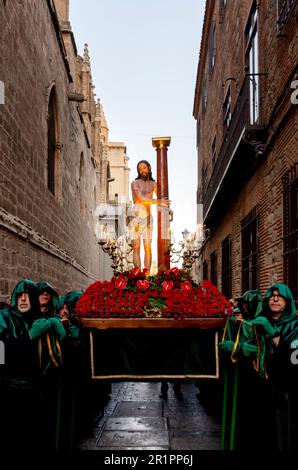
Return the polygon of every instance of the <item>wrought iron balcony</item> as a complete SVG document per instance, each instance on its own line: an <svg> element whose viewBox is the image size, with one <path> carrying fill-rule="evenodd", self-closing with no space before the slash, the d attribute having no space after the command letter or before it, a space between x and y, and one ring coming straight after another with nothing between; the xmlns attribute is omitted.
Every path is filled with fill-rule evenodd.
<svg viewBox="0 0 298 470"><path fill-rule="evenodd" d="M251 116L250 87L252 76L247 75L244 81L234 108L230 124L225 134L218 158L216 162L205 192L203 195L203 216L205 221L212 219L213 206L217 204L219 200L222 206L223 189L226 195L232 195L241 181L240 172L244 176L250 171L256 158L264 153L265 147L265 126L259 122L255 124L251 124Z"/></svg>

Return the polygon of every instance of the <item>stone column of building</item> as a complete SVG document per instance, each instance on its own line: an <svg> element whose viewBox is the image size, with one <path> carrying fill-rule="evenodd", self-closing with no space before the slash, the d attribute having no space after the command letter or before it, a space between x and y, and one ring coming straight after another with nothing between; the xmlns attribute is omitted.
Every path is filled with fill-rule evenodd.
<svg viewBox="0 0 298 470"><path fill-rule="evenodd" d="M169 196L168 185L167 150L171 140L171 137L154 137L152 140L153 147L156 147L157 157L157 199L168 199ZM166 270L170 268L169 234L169 211L167 207L158 206L158 234L157 239L158 261L158 269Z"/></svg>

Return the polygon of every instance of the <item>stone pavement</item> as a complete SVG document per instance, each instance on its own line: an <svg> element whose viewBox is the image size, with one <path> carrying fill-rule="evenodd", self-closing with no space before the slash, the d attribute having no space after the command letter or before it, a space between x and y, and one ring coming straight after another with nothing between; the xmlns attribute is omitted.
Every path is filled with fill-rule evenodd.
<svg viewBox="0 0 298 470"><path fill-rule="evenodd" d="M183 398L177 398L174 393L172 385L170 385L167 399L159 398L160 383L120 382L112 384L112 391L111 398L105 408L104 412L99 414L95 425L88 435L83 438L79 445L79 450L219 450L220 426L218 413L208 414L196 395L198 391L194 384L184 382L181 386Z"/></svg>

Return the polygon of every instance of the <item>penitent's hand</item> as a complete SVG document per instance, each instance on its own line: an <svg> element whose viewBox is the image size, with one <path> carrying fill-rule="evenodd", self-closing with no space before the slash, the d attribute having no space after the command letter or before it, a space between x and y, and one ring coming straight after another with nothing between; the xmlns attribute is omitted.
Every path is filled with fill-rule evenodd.
<svg viewBox="0 0 298 470"><path fill-rule="evenodd" d="M276 336L274 337L273 337L272 341L275 346L278 347L280 340L280 336Z"/></svg>

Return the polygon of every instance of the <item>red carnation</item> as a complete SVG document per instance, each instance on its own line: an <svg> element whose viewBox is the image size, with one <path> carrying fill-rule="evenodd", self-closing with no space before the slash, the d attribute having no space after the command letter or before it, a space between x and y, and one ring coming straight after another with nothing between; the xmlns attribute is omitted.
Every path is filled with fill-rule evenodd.
<svg viewBox="0 0 298 470"><path fill-rule="evenodd" d="M137 277L139 277L141 273L141 269L137 267L133 268L130 272L130 275L132 278Z"/></svg>
<svg viewBox="0 0 298 470"><path fill-rule="evenodd" d="M104 292L109 293L113 292L114 288L114 283L111 281L104 281L103 284L103 288Z"/></svg>
<svg viewBox="0 0 298 470"><path fill-rule="evenodd" d="M137 283L137 287L141 290L145 290L143 291L147 290L150 286L150 282L146 280L138 280Z"/></svg>
<svg viewBox="0 0 298 470"><path fill-rule="evenodd" d="M178 275L179 271L178 267L174 267L170 269L168 269L165 273L166 275L173 274L176 276Z"/></svg>

